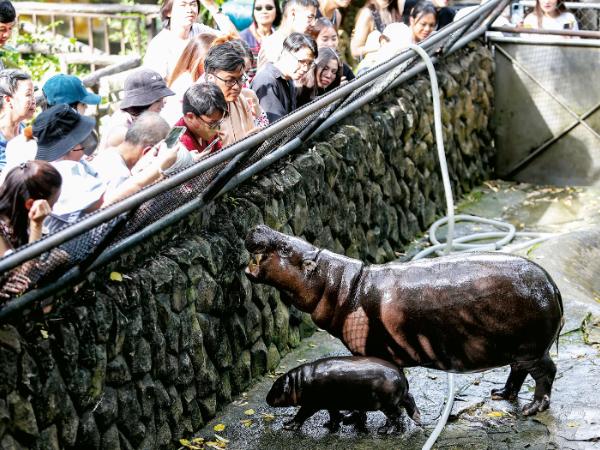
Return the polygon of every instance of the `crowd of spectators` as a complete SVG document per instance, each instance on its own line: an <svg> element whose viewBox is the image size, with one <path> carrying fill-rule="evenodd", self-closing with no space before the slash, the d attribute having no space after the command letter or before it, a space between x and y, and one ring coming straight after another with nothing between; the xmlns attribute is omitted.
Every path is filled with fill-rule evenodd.
<svg viewBox="0 0 600 450"><path fill-rule="evenodd" d="M251 26L239 33L213 0L202 0L218 27L213 28L198 22L200 0L165 0L161 10L163 28L149 43L142 67L133 71L126 79L121 102L98 134L96 120L85 113L90 105L98 105L102 99L84 86L80 79L72 75L58 74L48 79L41 88L46 100L43 111L37 112L33 80L24 69L0 69L0 256L78 220L82 215L118 201L169 174L249 135L399 53L412 44L417 44L454 19L455 11L446 0L370 0L359 10L349 45L351 55L358 60L350 62L339 53L341 23L350 0L288 0L281 6L277 0L254 0ZM577 29L576 19L565 10L561 0L537 0L534 12L525 18L524 25L539 28ZM0 2L0 47L8 41L16 18L14 6L7 0ZM164 140L173 126L182 127L182 133L175 145L167 145Z"/></svg>

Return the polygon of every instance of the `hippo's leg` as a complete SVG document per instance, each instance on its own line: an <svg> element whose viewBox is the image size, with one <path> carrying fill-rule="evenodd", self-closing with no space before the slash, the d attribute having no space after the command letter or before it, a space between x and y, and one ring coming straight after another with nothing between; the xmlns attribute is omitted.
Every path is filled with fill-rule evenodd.
<svg viewBox="0 0 600 450"><path fill-rule="evenodd" d="M492 400L508 400L512 401L516 400L517 396L528 373L528 370L519 364L511 364L510 374L503 388L498 388L491 391Z"/></svg>
<svg viewBox="0 0 600 450"><path fill-rule="evenodd" d="M393 408L389 409L384 409L383 411L386 416L386 423L381 427L377 429L378 434L386 434L397 431L402 432L404 431L404 424L402 421L402 410L398 408Z"/></svg>
<svg viewBox="0 0 600 450"><path fill-rule="evenodd" d="M362 433L367 433L368 431L367 426L366 428L367 415L365 411L355 410L343 416L343 424L352 424L355 426L356 430Z"/></svg>
<svg viewBox="0 0 600 450"><path fill-rule="evenodd" d="M525 416L533 415L537 413L546 410L549 406L552 385L556 374L556 366L547 352L541 359L531 363L523 364L534 379L536 384L533 401L523 407L522 411Z"/></svg>
<svg viewBox="0 0 600 450"><path fill-rule="evenodd" d="M302 406L294 418L284 423L283 428L287 430L299 430L305 421L319 410L314 408L310 408L306 406Z"/></svg>
<svg viewBox="0 0 600 450"><path fill-rule="evenodd" d="M329 414L329 420L326 424L325 422L325 427L329 429L331 432L335 432L339 430L340 426L340 422L341 422L343 417L339 410L328 410Z"/></svg>
<svg viewBox="0 0 600 450"><path fill-rule="evenodd" d="M415 402L414 397L409 393L407 393L406 397L403 403L404 408L406 409L407 413L416 424L420 426L421 424L420 415L420 411L417 406Z"/></svg>

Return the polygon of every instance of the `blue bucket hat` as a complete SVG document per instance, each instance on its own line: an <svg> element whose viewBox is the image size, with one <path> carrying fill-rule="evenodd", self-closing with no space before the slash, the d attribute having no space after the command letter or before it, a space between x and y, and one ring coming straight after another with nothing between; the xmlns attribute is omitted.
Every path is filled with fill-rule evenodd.
<svg viewBox="0 0 600 450"><path fill-rule="evenodd" d="M47 100L49 106L60 104L71 104L78 102L90 105L96 105L100 103L102 97L87 90L80 79L72 75L58 74L47 80L42 89Z"/></svg>

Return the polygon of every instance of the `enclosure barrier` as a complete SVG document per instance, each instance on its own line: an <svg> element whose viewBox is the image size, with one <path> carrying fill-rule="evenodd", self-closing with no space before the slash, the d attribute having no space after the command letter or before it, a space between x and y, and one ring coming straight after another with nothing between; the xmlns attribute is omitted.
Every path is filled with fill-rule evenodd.
<svg viewBox="0 0 600 450"><path fill-rule="evenodd" d="M389 89L423 71L424 64L416 64L414 51L406 51L361 76L252 135L145 189L118 203L86 216L76 223L0 259L0 272L3 286L17 272L31 278L30 290L7 302L0 311L1 319L38 300L45 298L79 279L93 269L101 266L118 255L212 201L217 195L225 193L296 148L302 143L321 132ZM461 48L482 35L507 4L509 0L492 0L460 20L449 25L423 42L420 46L437 60Z"/></svg>

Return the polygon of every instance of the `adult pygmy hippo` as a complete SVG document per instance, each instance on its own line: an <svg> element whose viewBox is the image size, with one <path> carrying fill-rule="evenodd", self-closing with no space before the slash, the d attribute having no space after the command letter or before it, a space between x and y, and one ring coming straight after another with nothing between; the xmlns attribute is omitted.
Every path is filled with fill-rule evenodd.
<svg viewBox="0 0 600 450"><path fill-rule="evenodd" d="M300 239L284 235L264 226L259 226L248 233L245 246L253 256L245 272L251 280L272 285L286 292L298 309L309 313L316 324L341 340L353 354L374 356L393 362L400 367L424 366L451 372L478 371L510 364L511 370L505 387L491 391L493 399L515 399L527 375L531 374L536 383L533 401L522 409L526 416L548 408L556 367L549 355L549 349L557 337L563 322L562 300L557 287L545 270L527 259L507 254L493 253L462 254L410 262L379 265L365 265L360 261L319 249Z"/></svg>
<svg viewBox="0 0 600 450"><path fill-rule="evenodd" d="M400 420L403 406L415 422L419 423L420 415L413 398L408 392L408 383L402 371L396 366L386 361L377 358L348 356L326 358L302 365L290 370L276 380L267 396L267 404L278 407L301 405L300 409L294 418L283 425L287 429L299 429L306 420L321 409L327 409L331 418L327 425L333 431L337 430L342 417L340 410L360 410L358 427L366 430L366 411L382 410L387 415L387 423L377 431L384 433L396 428L403 428Z"/></svg>

